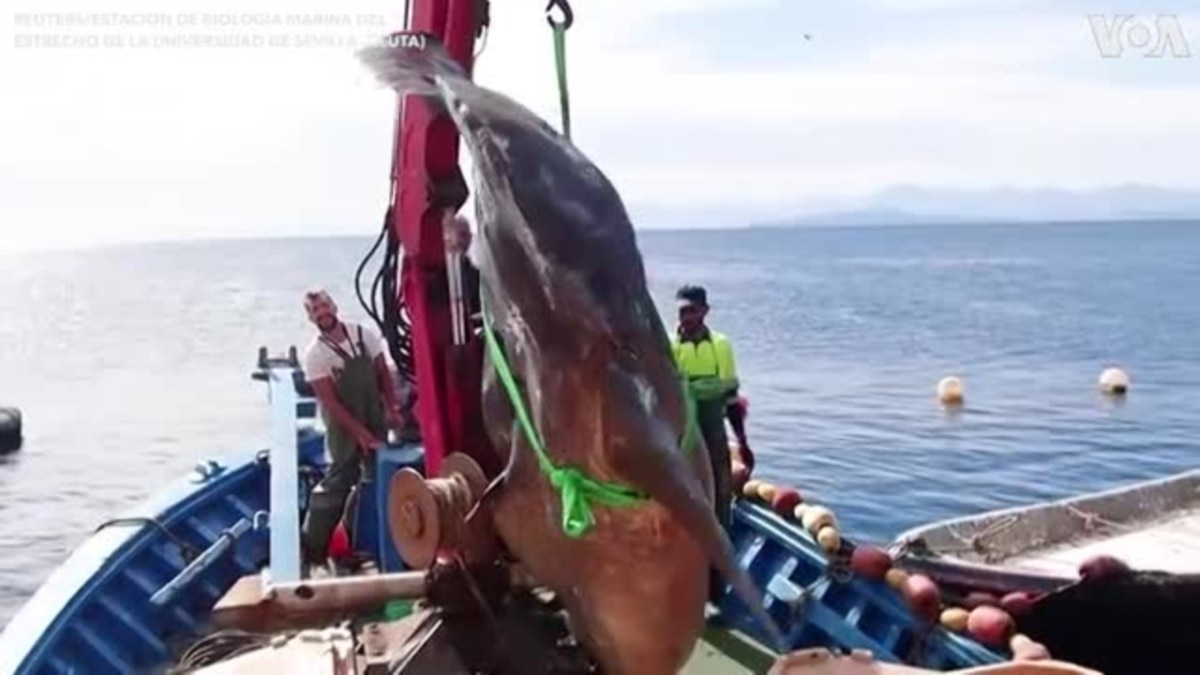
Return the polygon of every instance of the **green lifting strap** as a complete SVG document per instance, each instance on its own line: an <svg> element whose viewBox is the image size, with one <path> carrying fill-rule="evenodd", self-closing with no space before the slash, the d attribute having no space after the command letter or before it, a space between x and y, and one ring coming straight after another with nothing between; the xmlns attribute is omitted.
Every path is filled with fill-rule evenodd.
<svg viewBox="0 0 1200 675"><path fill-rule="evenodd" d="M615 507L630 507L642 503L647 497L631 487L619 483L595 481L577 468L555 466L548 456L542 439L534 425L518 389L505 355L494 333L487 303L482 301L483 325L485 340L496 371L502 382L510 399L522 431L537 457L540 470L546 475L561 497L563 530L571 538L581 537L595 524L592 503L596 502ZM688 388L684 385L683 389L687 405L687 419L683 441L685 449L698 439L699 433L695 417L695 403Z"/></svg>
<svg viewBox="0 0 1200 675"><path fill-rule="evenodd" d="M560 97L560 104L562 120L562 128L564 137L571 138L569 95L567 84L565 45L566 26L563 24L553 23L553 29L554 45L558 85Z"/></svg>

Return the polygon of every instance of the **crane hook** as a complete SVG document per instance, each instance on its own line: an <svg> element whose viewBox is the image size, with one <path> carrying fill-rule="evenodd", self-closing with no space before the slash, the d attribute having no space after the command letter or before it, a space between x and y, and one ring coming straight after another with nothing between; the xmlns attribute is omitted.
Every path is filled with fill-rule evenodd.
<svg viewBox="0 0 1200 675"><path fill-rule="evenodd" d="M567 30L573 25L574 17L573 11L568 0L549 0L546 7L547 21L552 28L556 29ZM551 15L551 10L556 6L560 9L564 17L562 22L556 22Z"/></svg>

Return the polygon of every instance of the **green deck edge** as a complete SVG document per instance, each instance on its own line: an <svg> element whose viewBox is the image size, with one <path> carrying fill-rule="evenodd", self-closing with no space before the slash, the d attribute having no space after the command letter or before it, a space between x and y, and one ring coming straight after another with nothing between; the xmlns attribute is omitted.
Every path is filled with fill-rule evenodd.
<svg viewBox="0 0 1200 675"><path fill-rule="evenodd" d="M766 675L779 656L742 632L710 623L697 643L692 655L681 671L682 675ZM414 609L412 601L394 601L388 603L379 613L378 619L388 622L398 621L412 613ZM718 615L710 606L706 613L709 620L715 619Z"/></svg>
<svg viewBox="0 0 1200 675"><path fill-rule="evenodd" d="M702 636L682 673L688 675L763 675L768 672L778 657L775 653L738 631L725 628L709 627Z"/></svg>

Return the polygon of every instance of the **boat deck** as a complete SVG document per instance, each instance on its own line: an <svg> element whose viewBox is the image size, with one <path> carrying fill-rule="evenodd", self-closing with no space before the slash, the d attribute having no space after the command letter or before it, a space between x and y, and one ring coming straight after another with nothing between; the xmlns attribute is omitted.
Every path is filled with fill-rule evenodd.
<svg viewBox="0 0 1200 675"><path fill-rule="evenodd" d="M1142 526L1126 526L1121 533L1112 533L1112 529L1104 528L1094 536L1046 549L1032 551L1007 559L1004 565L1053 573L1074 574L1081 563L1093 555L1104 554L1116 557L1135 569L1161 571L1180 574L1193 573L1200 569L1200 507L1186 512L1172 514L1169 518Z"/></svg>

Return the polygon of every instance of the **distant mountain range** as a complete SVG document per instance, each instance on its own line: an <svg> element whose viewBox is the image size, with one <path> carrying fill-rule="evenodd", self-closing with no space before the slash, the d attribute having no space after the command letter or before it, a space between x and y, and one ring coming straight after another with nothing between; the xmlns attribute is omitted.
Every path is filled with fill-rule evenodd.
<svg viewBox="0 0 1200 675"><path fill-rule="evenodd" d="M1113 221L1118 220L1200 220L1200 191L1181 190L1135 185L1129 185L1088 191L1004 188L981 190L934 189L906 186L891 188L863 198L807 205L796 209L800 214L784 218L760 219L750 224L761 226L946 224L960 223Z"/></svg>

